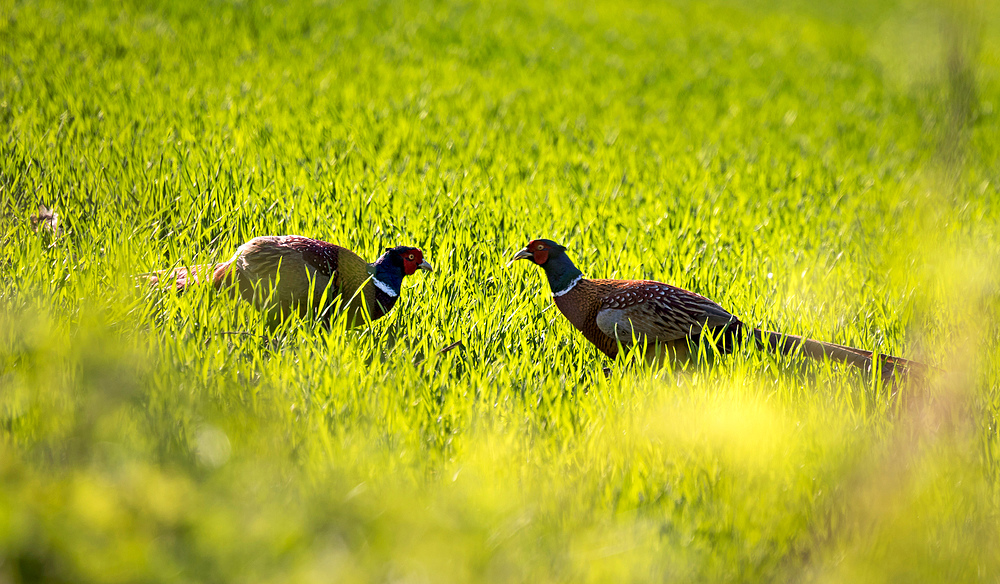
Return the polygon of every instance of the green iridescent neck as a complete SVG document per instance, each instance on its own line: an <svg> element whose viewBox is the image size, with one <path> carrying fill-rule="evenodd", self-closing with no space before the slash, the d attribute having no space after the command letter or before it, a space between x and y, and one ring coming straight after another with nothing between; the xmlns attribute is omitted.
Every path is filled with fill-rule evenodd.
<svg viewBox="0 0 1000 584"><path fill-rule="evenodd" d="M550 257L546 263L542 265L547 277L552 293L558 295L567 292L583 276L581 272L572 262L565 253L559 253Z"/></svg>

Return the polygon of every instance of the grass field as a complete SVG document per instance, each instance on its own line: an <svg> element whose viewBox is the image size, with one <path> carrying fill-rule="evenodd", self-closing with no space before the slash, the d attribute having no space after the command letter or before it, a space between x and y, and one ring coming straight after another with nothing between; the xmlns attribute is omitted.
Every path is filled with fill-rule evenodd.
<svg viewBox="0 0 1000 584"><path fill-rule="evenodd" d="M0 14L0 582L610 582L687 581L998 582L1000 571L1000 11L992 2L868 1L631 2L372 2L15 0ZM748 347L707 364L657 370L602 357L554 308L541 270L509 257L535 236L560 240L589 277L655 278L704 294L756 326L917 358L947 369L924 384L888 387L841 366L763 355ZM134 273L227 258L249 237L289 232L340 243L371 259L389 245L419 245L438 271L408 278L394 312L367 328L330 332L299 319L271 332L249 306L201 289L178 297L136 286ZM59 212L57 233L31 227L40 202ZM437 353L458 340L464 349Z"/></svg>

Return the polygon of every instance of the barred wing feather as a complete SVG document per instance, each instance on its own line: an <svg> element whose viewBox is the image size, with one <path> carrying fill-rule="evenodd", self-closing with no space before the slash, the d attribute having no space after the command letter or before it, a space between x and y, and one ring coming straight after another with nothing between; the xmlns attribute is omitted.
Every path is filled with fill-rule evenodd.
<svg viewBox="0 0 1000 584"><path fill-rule="evenodd" d="M631 342L632 338L643 338L648 341L669 342L700 334L704 326L711 328L728 325L736 320L734 316L717 304L702 296L662 283L647 281L630 283L614 293L603 298L596 319L598 327L603 333L624 343Z"/></svg>

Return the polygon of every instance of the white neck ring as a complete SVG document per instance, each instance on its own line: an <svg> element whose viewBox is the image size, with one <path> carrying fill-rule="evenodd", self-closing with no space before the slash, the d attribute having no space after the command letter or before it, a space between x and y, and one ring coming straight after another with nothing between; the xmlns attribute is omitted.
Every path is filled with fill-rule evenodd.
<svg viewBox="0 0 1000 584"><path fill-rule="evenodd" d="M376 287L389 296L393 298L398 297L398 293L395 291L388 285L384 283L377 279L373 276L371 280Z"/></svg>
<svg viewBox="0 0 1000 584"><path fill-rule="evenodd" d="M560 291L555 291L552 293L553 297L559 297L571 291L582 279L584 275L580 274L564 289Z"/></svg>

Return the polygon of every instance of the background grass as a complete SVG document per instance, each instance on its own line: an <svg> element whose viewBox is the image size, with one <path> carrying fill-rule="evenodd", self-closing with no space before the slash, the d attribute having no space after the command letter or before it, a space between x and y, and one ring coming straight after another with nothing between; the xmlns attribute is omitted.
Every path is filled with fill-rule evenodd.
<svg viewBox="0 0 1000 584"><path fill-rule="evenodd" d="M606 2L587 6L560 2L70 2L14 0L0 13L0 582L655 581L996 581L1000 575L1000 349L998 338L1000 243L1000 27L993 3L909 1ZM709 366L657 371L604 359L555 311L539 269L505 262L531 237L557 238L591 277L656 278L705 294L754 325L926 360L948 370L924 385L889 388L837 366L773 358L746 348ZM438 272L408 278L398 307L370 328L329 334L311 322L295 321L272 333L249 307L202 289L180 297L135 286L136 272L225 259L250 236L293 232L340 243L373 260L385 245L417 244ZM58 210L61 234L31 227L40 201ZM442 355L436 351L457 340L465 347Z"/></svg>

